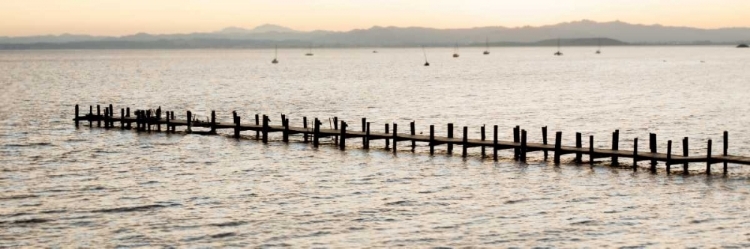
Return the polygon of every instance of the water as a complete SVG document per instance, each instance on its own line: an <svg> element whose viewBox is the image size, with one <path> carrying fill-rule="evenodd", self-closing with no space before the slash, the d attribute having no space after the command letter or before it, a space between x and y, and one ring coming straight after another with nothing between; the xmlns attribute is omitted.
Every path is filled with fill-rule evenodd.
<svg viewBox="0 0 750 249"><path fill-rule="evenodd" d="M609 147L611 132L620 128L621 148L632 148L632 139L638 136L644 149L650 132L659 134L659 151L666 151L666 141L691 137L691 154L705 154L706 140L714 139L714 154L721 153L721 132L730 131L730 154L750 156L750 114L749 54L731 47L606 47L599 56L590 48L564 48L565 57L554 57L552 48L496 48L489 57L481 55L482 48L464 48L460 59L451 59L452 48L427 49L431 67L424 67L421 49L342 50L324 49L307 58L302 50L281 50L278 65L271 64L273 50L0 51L0 234L0 247L172 247L256 246L325 247L532 247L617 247L750 246L750 171L747 166L729 165L730 176L704 175L705 164L692 164L690 176L666 175L660 163L658 174L613 167L605 160L593 166L572 164L573 156L565 156L560 167L544 161L539 152L531 153L528 164L516 163L505 150L499 162L480 158L478 148L469 149L471 157L445 156L444 146L431 158L423 144L413 154L403 141L397 154L383 150L383 141L373 142L371 151L361 151L359 139L348 140L349 149L343 152L327 144L316 150L296 137L286 145L276 133L267 146L254 140L254 133L247 131L239 142L222 130L223 137L80 128L73 126L73 105L111 104L122 107L174 109L181 118L188 109L204 118L214 108L221 120L229 121L234 109L247 121L256 113L270 114L273 125L281 112L290 116L292 125L302 125L302 116L327 119L335 115L359 129L359 119L366 116L376 130L386 123L399 123L403 132L411 120L417 121L417 132L427 132L430 124L436 124L438 134L446 133L446 123L470 127L470 137L478 137L480 125L499 125L503 141L510 139L513 125L528 129L530 141L541 141L541 125L563 133L565 144L574 144L574 131L596 136L596 146ZM680 142L675 142L674 151L681 151Z"/></svg>

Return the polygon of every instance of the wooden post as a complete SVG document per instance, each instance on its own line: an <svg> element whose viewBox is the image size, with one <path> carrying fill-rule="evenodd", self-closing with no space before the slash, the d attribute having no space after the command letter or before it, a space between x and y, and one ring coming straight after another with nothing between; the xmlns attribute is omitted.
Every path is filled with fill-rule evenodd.
<svg viewBox="0 0 750 249"><path fill-rule="evenodd" d="M102 120L103 118L104 120L104 128L107 129L109 124L109 122L107 120L108 115L107 112L107 107L105 107L103 111L104 116L103 114Z"/></svg>
<svg viewBox="0 0 750 249"><path fill-rule="evenodd" d="M397 135L397 123L393 123L393 134L392 138L393 142L393 153L395 154L397 151L397 140L398 142Z"/></svg>
<svg viewBox="0 0 750 249"><path fill-rule="evenodd" d="M364 124L366 125L366 129L365 136L363 140L364 144L364 149L369 150L370 138L370 124L371 123L367 122Z"/></svg>
<svg viewBox="0 0 750 249"><path fill-rule="evenodd" d="M307 143L308 141L308 134L307 130L308 126L307 117L303 117L303 127L305 130L304 134L303 132L304 142Z"/></svg>
<svg viewBox="0 0 750 249"><path fill-rule="evenodd" d="M366 118L361 118L361 126L362 132L366 133L367 129L367 125ZM362 141L363 147L366 144L368 137L369 136L364 136L362 137Z"/></svg>
<svg viewBox="0 0 750 249"><path fill-rule="evenodd" d="M233 123L236 123L236 119L237 115L236 109L235 111L232 111L232 117Z"/></svg>
<svg viewBox="0 0 750 249"><path fill-rule="evenodd" d="M688 137L684 137L683 140L683 155L684 157L688 157L689 153L689 148ZM683 165L683 174L689 174L688 167L689 167L688 162L684 162Z"/></svg>
<svg viewBox="0 0 750 249"><path fill-rule="evenodd" d="M450 141L451 138L453 138L453 123L449 123L448 125L447 123L447 136L449 139L449 141L447 144L447 153L450 155L452 155L453 151L453 143L451 142Z"/></svg>
<svg viewBox="0 0 750 249"><path fill-rule="evenodd" d="M619 130L615 130L612 135L612 150L615 151L619 150ZM612 165L615 166L619 165L618 158L617 156L612 156L611 161L612 161Z"/></svg>
<svg viewBox="0 0 750 249"><path fill-rule="evenodd" d="M126 107L126 116L124 116L128 118L131 117L130 113L130 108L128 107ZM126 129L127 128L128 129L132 129L132 125L130 121L129 123L128 121Z"/></svg>
<svg viewBox="0 0 750 249"><path fill-rule="evenodd" d="M430 155L434 155L435 138L434 129L434 125L430 125L430 129L429 138L430 142L429 143L430 151Z"/></svg>
<svg viewBox="0 0 750 249"><path fill-rule="evenodd" d="M120 117L120 126L121 130L124 129L125 129L124 122L125 117L124 110L125 112L124 108L121 108Z"/></svg>
<svg viewBox="0 0 750 249"><path fill-rule="evenodd" d="M236 115L236 113L235 112L234 119L235 126L234 133L234 137L238 139L240 138L241 117Z"/></svg>
<svg viewBox="0 0 750 249"><path fill-rule="evenodd" d="M726 159L726 156L728 156L728 133L729 132L725 131L723 133L723 155ZM728 164L726 160L723 163L723 174L726 175L728 174Z"/></svg>
<svg viewBox="0 0 750 249"><path fill-rule="evenodd" d="M525 129L524 129L522 130L521 131L521 139L520 156L520 160L525 163L527 158L526 156L527 152L527 133Z"/></svg>
<svg viewBox="0 0 750 249"><path fill-rule="evenodd" d="M283 142L289 142L289 119L285 117L283 118L282 124L284 129L282 138L283 140Z"/></svg>
<svg viewBox="0 0 750 249"><path fill-rule="evenodd" d="M634 172L637 171L638 153L638 138L635 138L634 140L633 147L634 145L633 154L633 170Z"/></svg>
<svg viewBox="0 0 750 249"><path fill-rule="evenodd" d="M515 126L513 129L513 142L516 144L520 143L520 136L519 132L520 130L520 126ZM514 160L519 160L520 154L520 148L514 145Z"/></svg>
<svg viewBox="0 0 750 249"><path fill-rule="evenodd" d="M555 152L554 159L553 159L555 164L559 164L560 163L561 151L561 142L562 132L558 131L555 136Z"/></svg>
<svg viewBox="0 0 750 249"><path fill-rule="evenodd" d="M315 118L313 122L314 122L313 127L313 144L316 149L319 145L319 131L320 123L318 119L319 118Z"/></svg>
<svg viewBox="0 0 750 249"><path fill-rule="evenodd" d="M385 149L388 150L389 150L390 144L390 142L388 138L386 138L385 141ZM384 126L385 132L385 134L389 134L389 125L387 122Z"/></svg>
<svg viewBox="0 0 750 249"><path fill-rule="evenodd" d="M650 140L649 138L650 146L650 152L654 154L658 153L657 152L657 135L654 133L650 133ZM652 156L650 168L651 172L656 172L656 167L657 163L656 158Z"/></svg>
<svg viewBox="0 0 750 249"><path fill-rule="evenodd" d="M255 114L255 124L256 126L260 126L260 118L259 114ZM256 140L260 139L260 130L256 130Z"/></svg>
<svg viewBox="0 0 750 249"><path fill-rule="evenodd" d="M169 111L168 113L167 111L166 120L166 130L168 134L171 130L171 124L172 118Z"/></svg>
<svg viewBox="0 0 750 249"><path fill-rule="evenodd" d="M590 165L594 165L595 156L594 151L594 136L592 135L590 135L589 140L589 158L590 162L589 163Z"/></svg>
<svg viewBox="0 0 750 249"><path fill-rule="evenodd" d="M108 113L108 115L109 119L107 119L109 123L108 126L109 128L113 128L114 126L114 122L112 118L114 117L113 114L114 109L112 104L109 104Z"/></svg>
<svg viewBox="0 0 750 249"><path fill-rule="evenodd" d="M580 132L576 132L575 137L576 141L575 142L575 147L580 149L581 147L582 149L582 135ZM575 162L577 163L581 163L582 161L582 153L578 152L576 152Z"/></svg>
<svg viewBox="0 0 750 249"><path fill-rule="evenodd" d="M187 133L191 133L192 131L192 115L191 111L187 111Z"/></svg>
<svg viewBox="0 0 750 249"><path fill-rule="evenodd" d="M410 124L410 134L413 136L417 135L416 134L415 127L415 121L411 121ZM411 151L415 153L416 143L413 137L412 137L411 144Z"/></svg>
<svg viewBox="0 0 750 249"><path fill-rule="evenodd" d="M333 127L334 125L333 129L335 130L339 130L338 123L338 119L337 117L333 117ZM334 136L333 142L335 143L333 144L338 144L338 136ZM330 122L330 119L329 120Z"/></svg>
<svg viewBox="0 0 750 249"><path fill-rule="evenodd" d="M493 159L494 161L498 161L498 125L494 125L493 128Z"/></svg>
<svg viewBox="0 0 750 249"><path fill-rule="evenodd" d="M75 106L75 126L78 127L79 127L79 106L77 103Z"/></svg>
<svg viewBox="0 0 750 249"><path fill-rule="evenodd" d="M469 127L465 126L463 128L462 148L462 157L467 157L468 141L468 128Z"/></svg>
<svg viewBox="0 0 750 249"><path fill-rule="evenodd" d="M542 136L543 144L546 145L548 144L547 132L548 132L547 126L543 126L545 127L542 127ZM544 161L547 161L548 159L548 150L546 149L544 149L543 152Z"/></svg>
<svg viewBox="0 0 750 249"><path fill-rule="evenodd" d="M486 125L482 125L480 129L480 132L481 136L480 138L482 142L486 141L485 126ZM481 156L483 159L486 155L485 146L483 145L479 147L481 147Z"/></svg>
<svg viewBox="0 0 750 249"><path fill-rule="evenodd" d="M216 115L214 110L212 110L211 112L210 123L211 121L210 128L210 133L212 134L216 134Z"/></svg>
<svg viewBox="0 0 750 249"><path fill-rule="evenodd" d="M101 116L100 105L97 105L97 127L101 127Z"/></svg>
<svg viewBox="0 0 750 249"><path fill-rule="evenodd" d="M706 163L707 163L706 171L707 175L711 175L711 163L712 141L710 138L707 143L707 159Z"/></svg>
<svg viewBox="0 0 750 249"><path fill-rule="evenodd" d="M159 107L156 111L156 118L155 116L157 127L157 131L161 131L161 121L160 123L161 115L161 108Z"/></svg>
<svg viewBox="0 0 750 249"><path fill-rule="evenodd" d="M150 133L151 129L151 112L152 111L148 110L146 112L146 117L145 121L146 120L147 129Z"/></svg>
<svg viewBox="0 0 750 249"><path fill-rule="evenodd" d="M90 108L88 116L89 127L92 127L93 110L93 106L90 105Z"/></svg>
<svg viewBox="0 0 750 249"><path fill-rule="evenodd" d="M269 123L268 124L269 118L265 115L263 115L263 119L262 136L262 142L264 143L268 143L268 139Z"/></svg>
<svg viewBox="0 0 750 249"><path fill-rule="evenodd" d="M667 151L666 167L668 176L670 173L671 175L671 167L672 161L671 163L672 151L672 140L668 140Z"/></svg>
<svg viewBox="0 0 750 249"><path fill-rule="evenodd" d="M340 138L339 144L340 148L342 151L345 150L346 146L346 135L347 123L343 121L341 121ZM394 151L395 149L395 142L394 144ZM395 125L394 128L395 130Z"/></svg>

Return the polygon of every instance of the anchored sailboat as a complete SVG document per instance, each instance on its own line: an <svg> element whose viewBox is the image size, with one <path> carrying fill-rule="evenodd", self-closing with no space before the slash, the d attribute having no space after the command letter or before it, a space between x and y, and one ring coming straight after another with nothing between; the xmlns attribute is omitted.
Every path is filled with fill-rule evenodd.
<svg viewBox="0 0 750 249"><path fill-rule="evenodd" d="M312 43L309 47L309 52L304 55L308 56L313 56L314 54L312 52Z"/></svg>
<svg viewBox="0 0 750 249"><path fill-rule="evenodd" d="M422 48L424 56L425 61L424 66L430 66L430 64L427 59L426 52L424 46L422 46Z"/></svg>
<svg viewBox="0 0 750 249"><path fill-rule="evenodd" d="M596 52L594 53L598 54L601 54L601 38L597 38L598 46L598 48Z"/></svg>
<svg viewBox="0 0 750 249"><path fill-rule="evenodd" d="M562 56L563 54L560 50L560 40L558 37L557 41L557 45L558 51L553 54L556 56Z"/></svg>
<svg viewBox="0 0 750 249"><path fill-rule="evenodd" d="M454 48L454 51L453 58L458 58L459 56L458 49L458 45L457 42Z"/></svg>
<svg viewBox="0 0 750 249"><path fill-rule="evenodd" d="M278 63L277 54L278 48L276 44L275 46L275 55L273 61L272 59L272 64L276 64Z"/></svg>
<svg viewBox="0 0 750 249"><path fill-rule="evenodd" d="M488 38L486 38L486 48L484 52L483 53L484 55L488 55L490 54L489 47Z"/></svg>

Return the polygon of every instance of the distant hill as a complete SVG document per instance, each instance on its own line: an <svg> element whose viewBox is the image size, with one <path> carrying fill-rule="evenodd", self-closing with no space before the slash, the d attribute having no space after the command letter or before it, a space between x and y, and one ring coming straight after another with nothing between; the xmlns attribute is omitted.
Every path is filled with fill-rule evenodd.
<svg viewBox="0 0 750 249"><path fill-rule="evenodd" d="M416 27L383 27L377 26L367 29L357 29L345 32L321 31L304 32L276 25L266 24L250 29L238 27L229 27L215 32L180 34L153 34L141 33L118 37L108 37L70 34L22 37L0 37L0 49L69 48L128 48L132 47L145 48L177 48L194 47L201 48L264 47L275 43L282 47L306 47L310 45L330 47L363 47L451 46L457 43L462 46L484 45L486 39L495 46L554 46L559 37L566 46L595 46L597 37L606 38L601 45L653 44L666 45L738 44L750 42L750 28L700 29L696 28L630 24L618 21L610 22L596 22L584 20L537 27L528 26L511 28L503 27L483 27L460 29L440 29Z"/></svg>

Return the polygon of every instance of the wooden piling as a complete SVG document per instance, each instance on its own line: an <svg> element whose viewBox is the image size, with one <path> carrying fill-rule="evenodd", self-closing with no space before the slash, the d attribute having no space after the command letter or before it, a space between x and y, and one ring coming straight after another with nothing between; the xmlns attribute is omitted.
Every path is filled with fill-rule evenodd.
<svg viewBox="0 0 750 249"><path fill-rule="evenodd" d="M192 115L191 111L187 111L187 128L186 132L189 133L193 132L192 131Z"/></svg>
<svg viewBox="0 0 750 249"><path fill-rule="evenodd" d="M668 140L667 151L666 168L668 176L670 173L671 175L671 167L672 161L671 163L672 155L672 140Z"/></svg>
<svg viewBox="0 0 750 249"><path fill-rule="evenodd" d="M212 134L216 134L216 115L214 110L212 110L210 115L210 133Z"/></svg>
<svg viewBox="0 0 750 249"><path fill-rule="evenodd" d="M525 129L521 130L521 137L520 156L520 160L525 163L527 158L527 150L528 152L527 143L527 133Z"/></svg>
<svg viewBox="0 0 750 249"><path fill-rule="evenodd" d="M543 126L545 127L542 127L542 141L544 145L546 145L548 144L548 140L547 136L548 132L547 126ZM546 149L543 150L544 161L547 161L548 159L548 150Z"/></svg>
<svg viewBox="0 0 750 249"><path fill-rule="evenodd" d="M575 137L575 147L578 148L582 148L582 135L580 132L576 132ZM582 161L582 153L578 152L576 152L575 162L577 163L581 163Z"/></svg>
<svg viewBox="0 0 750 249"><path fill-rule="evenodd" d="M595 156L594 149L594 136L592 135L590 135L589 140L589 163L590 165L594 165Z"/></svg>
<svg viewBox="0 0 750 249"><path fill-rule="evenodd" d="M513 129L513 142L516 144L520 143L520 126L515 126ZM519 160L520 156L520 149L519 147L515 147L513 148L514 154L514 160Z"/></svg>
<svg viewBox="0 0 750 249"><path fill-rule="evenodd" d="M305 130L304 134L303 132L304 142L307 143L308 141L308 134L307 129L308 131L308 126L307 117L303 117L303 127Z"/></svg>
<svg viewBox="0 0 750 249"><path fill-rule="evenodd" d="M485 125L482 125L480 129L480 137L481 141L485 141L486 139L485 129ZM481 157L484 158L486 156L485 147L486 146L480 146L481 148Z"/></svg>
<svg viewBox="0 0 750 249"><path fill-rule="evenodd" d="M688 157L689 153L689 144L688 137L684 137L683 140L683 155L684 157ZM689 174L688 167L689 167L688 162L684 162L683 165L683 174Z"/></svg>
<svg viewBox="0 0 750 249"><path fill-rule="evenodd" d="M125 115L124 108L121 108L120 117L120 126L121 130L124 130L125 128L124 124L125 122L124 123Z"/></svg>
<svg viewBox="0 0 750 249"><path fill-rule="evenodd" d="M166 130L168 134L171 130L171 124L172 118L169 111L168 113L167 111L166 120ZM235 116L235 123L236 121L236 114Z"/></svg>
<svg viewBox="0 0 750 249"><path fill-rule="evenodd" d="M126 116L124 117L131 117L130 113L130 108L128 107L126 107ZM132 127L131 122L128 122L127 125L126 129L132 129ZM174 120L174 117L173 118Z"/></svg>
<svg viewBox="0 0 750 249"><path fill-rule="evenodd" d="M411 121L410 124L410 134L413 136L417 135L416 134L415 125L415 121ZM414 152L415 152L416 145L416 141L414 140L412 140L411 143L411 151Z"/></svg>
<svg viewBox="0 0 750 249"><path fill-rule="evenodd" d="M109 104L108 111L108 117L107 122L109 122L108 126L109 128L113 128L114 126L114 122L112 118L114 117L113 115L114 109L112 104Z"/></svg>
<svg viewBox="0 0 750 249"><path fill-rule="evenodd" d="M79 106L77 103L75 106L75 126L78 127L79 127Z"/></svg>
<svg viewBox="0 0 750 249"><path fill-rule="evenodd" d="M152 111L148 110L146 112L146 119L145 117L146 122L145 122L147 126L147 129L150 133L151 129L151 112Z"/></svg>
<svg viewBox="0 0 750 249"><path fill-rule="evenodd" d="M348 126L346 122L342 120L341 122L340 131L340 140L339 142L340 150L345 150L346 146L346 134L347 126ZM395 142L394 144L394 152L395 150ZM395 124L394 126L394 132L395 130Z"/></svg>
<svg viewBox="0 0 750 249"><path fill-rule="evenodd" d="M313 144L315 148L318 148L319 144L319 140L320 120L319 122L318 118L315 118L313 122Z"/></svg>
<svg viewBox="0 0 750 249"><path fill-rule="evenodd" d="M637 171L638 153L638 138L635 138L634 140L633 147L634 145L633 154L633 170L634 172Z"/></svg>
<svg viewBox="0 0 750 249"><path fill-rule="evenodd" d="M363 139L364 145L364 149L368 150L369 149L370 141L370 132L371 132L370 128L370 124L371 123L367 122L364 124L366 125L366 129L365 136Z"/></svg>
<svg viewBox="0 0 750 249"><path fill-rule="evenodd" d="M265 115L263 115L263 119L262 134L262 142L264 143L268 143L269 122L269 118Z"/></svg>
<svg viewBox="0 0 750 249"><path fill-rule="evenodd" d="M235 126L234 133L234 138L240 139L241 123L241 117L236 115L236 113L235 112L234 119Z"/></svg>
<svg viewBox="0 0 750 249"><path fill-rule="evenodd" d="M90 105L90 107L88 117L89 127L92 127L93 119L92 120L93 116L93 106Z"/></svg>
<svg viewBox="0 0 750 249"><path fill-rule="evenodd" d="M617 151L619 148L619 130L615 130L612 135L612 149L613 151ZM619 164L618 159L619 158L615 155L611 157L611 165L616 166L620 165Z"/></svg>
<svg viewBox="0 0 750 249"><path fill-rule="evenodd" d="M560 163L561 151L561 142L562 132L558 131L555 136L555 149L554 162L555 164L559 164Z"/></svg>
<svg viewBox="0 0 750 249"><path fill-rule="evenodd" d="M392 138L393 142L393 153L395 154L397 151L397 140L398 142L397 135L397 123L393 123L393 134Z"/></svg>
<svg viewBox="0 0 750 249"><path fill-rule="evenodd" d="M103 111L103 115L104 114L102 118L104 121L104 128L107 129L109 128L109 122L107 121L108 115L108 110L106 106Z"/></svg>
<svg viewBox="0 0 750 249"><path fill-rule="evenodd" d="M712 145L712 141L710 138L707 142L707 154L706 159L707 157L706 164L706 171L707 175L711 175L711 163L712 157L711 159Z"/></svg>
<svg viewBox="0 0 750 249"><path fill-rule="evenodd" d="M725 158L728 154L728 131L724 131L723 134L723 156L725 156ZM725 160L723 163L723 174L726 175L728 174L728 164Z"/></svg>
<svg viewBox="0 0 750 249"><path fill-rule="evenodd" d="M390 140L387 138L385 138L385 149L388 150L389 150L390 146ZM389 129L389 125L387 122L385 125L384 123L385 134L390 134Z"/></svg>
<svg viewBox="0 0 750 249"><path fill-rule="evenodd" d="M367 123L366 118L361 118L361 126L362 132L366 132L367 130ZM362 141L363 147L366 144L368 137L369 136L364 136L362 137Z"/></svg>
<svg viewBox="0 0 750 249"><path fill-rule="evenodd" d="M498 125L494 125L493 128L493 159L494 161L498 161Z"/></svg>
<svg viewBox="0 0 750 249"><path fill-rule="evenodd" d="M434 155L435 139L434 129L434 125L430 125L429 140L430 155Z"/></svg>
<svg viewBox="0 0 750 249"><path fill-rule="evenodd" d="M338 122L338 118L337 117L333 117L333 129L335 130L339 130ZM338 136L333 136L333 140L335 146L336 145L338 144ZM329 120L330 122L330 119Z"/></svg>
<svg viewBox="0 0 750 249"><path fill-rule="evenodd" d="M650 142L650 152L654 154L658 153L657 152L657 135L654 133L650 133L649 144ZM654 173L656 172L656 168L657 162L655 158L653 158L651 159L650 168L651 172Z"/></svg>
<svg viewBox="0 0 750 249"><path fill-rule="evenodd" d="M288 143L289 141L289 119L285 116L283 120L282 119L282 124L284 129L283 131L282 138L283 142Z"/></svg>
<svg viewBox="0 0 750 249"><path fill-rule="evenodd" d="M453 138L453 123L448 123L447 126L447 136L449 139ZM447 154L452 155L453 151L453 143L449 141L447 144Z"/></svg>
<svg viewBox="0 0 750 249"><path fill-rule="evenodd" d="M467 157L468 141L468 128L469 127L465 126L463 128L462 148L462 157Z"/></svg>
<svg viewBox="0 0 750 249"><path fill-rule="evenodd" d="M101 116L100 105L97 105L97 127L101 127Z"/></svg>

